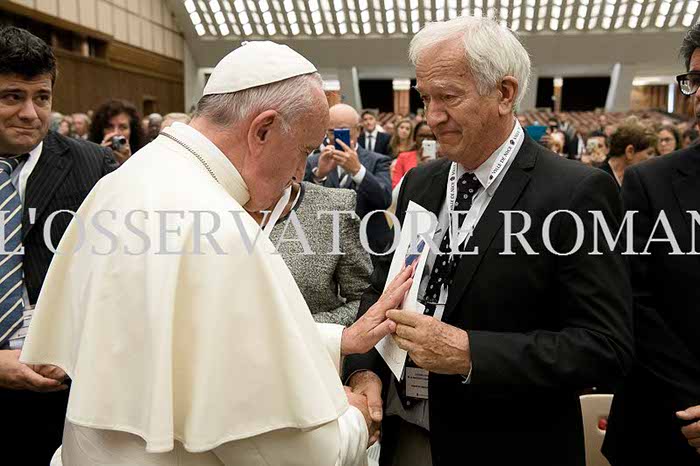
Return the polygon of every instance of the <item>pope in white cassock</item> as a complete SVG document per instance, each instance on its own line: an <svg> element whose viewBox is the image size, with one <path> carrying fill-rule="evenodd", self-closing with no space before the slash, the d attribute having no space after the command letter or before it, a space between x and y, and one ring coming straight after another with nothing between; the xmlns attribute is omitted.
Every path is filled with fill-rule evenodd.
<svg viewBox="0 0 700 466"><path fill-rule="evenodd" d="M317 327L287 267L249 213L270 209L305 164L307 154L320 144L328 123L328 107L316 67L288 47L268 42L251 42L233 51L215 67L190 126L176 123L93 189L62 239L39 298L21 359L25 363L55 364L73 379L61 454L54 457L54 464L83 465L320 465L364 465L372 422L364 396L345 393L338 376L341 354L366 351L394 328L384 317L387 310L398 305L411 283L409 270L403 272L364 318L348 329L331 325Z"/></svg>

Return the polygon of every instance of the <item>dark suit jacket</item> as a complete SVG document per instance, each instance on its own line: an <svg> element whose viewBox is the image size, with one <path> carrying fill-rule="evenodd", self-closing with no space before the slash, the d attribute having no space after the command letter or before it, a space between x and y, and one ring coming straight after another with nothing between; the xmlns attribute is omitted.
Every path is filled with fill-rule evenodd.
<svg viewBox="0 0 700 466"><path fill-rule="evenodd" d="M399 154L392 154L390 145L391 137L388 133L378 132L377 135L377 140L375 141L374 148L373 152L391 157L396 156ZM364 130L358 138L358 143L361 147L366 149L365 140L365 133Z"/></svg>
<svg viewBox="0 0 700 466"><path fill-rule="evenodd" d="M349 187L357 192L356 213L362 218L369 213L375 210L384 210L389 208L391 204L391 181L389 171L391 159L383 155L368 151L359 146L358 155L360 162L366 169L366 175L359 186L353 181ZM369 219L367 227L368 242L374 252L383 252L391 240L391 235L386 218L383 214L377 213ZM313 175L312 170L318 166L320 153L316 152L307 159L305 181L313 182ZM340 180L336 170L332 170L323 185L332 188L340 188Z"/></svg>
<svg viewBox="0 0 700 466"><path fill-rule="evenodd" d="M641 464L700 465L700 457L687 443L680 431L682 423L676 419L675 412L700 403L700 255L670 255L671 250L667 243L652 242L649 248L650 255L630 256L634 297L634 323L637 364L615 394L603 451L613 466ZM636 252L643 251L661 210L665 213L680 248L685 253L691 250L691 218L687 211L700 211L700 147L692 147L666 156L662 156L627 169L622 186L622 194L626 209L637 212L634 223L634 248ZM696 235L694 250L700 252L700 228L695 225ZM654 238L665 237L664 229L658 228Z"/></svg>
<svg viewBox="0 0 700 466"><path fill-rule="evenodd" d="M75 212L94 185L101 177L115 169L116 165L111 151L90 142L64 137L50 130L43 142L43 148L39 159L27 182L24 200L22 234L25 251L23 259L24 278L28 291L29 299L32 304L36 302L52 258L53 254L44 241L44 226L51 212L65 209ZM5 445L12 445L22 456L22 464L47 465L61 442L69 391L50 393L37 393L29 391L0 389L0 405L4 407L6 419L13 419L13 427L6 430ZM51 243L56 247L72 218L68 213L54 217L50 230ZM36 209L35 214L30 216L30 209Z"/></svg>
<svg viewBox="0 0 700 466"><path fill-rule="evenodd" d="M469 251L478 245L480 254L461 258L442 319L446 323L468 331L472 361L471 384L464 384L462 377L429 373L430 433L434 466L449 466L487 459L489 465L513 464L584 465L584 447L578 389L610 383L623 375L632 357L631 294L625 262L620 254L601 248L603 255L590 255L592 220L588 210L600 210L615 232L622 218L622 208L617 188L609 176L600 171L554 155L527 137L466 246ZM444 202L450 161L440 160L410 170L404 178L396 212L402 222L410 199L437 214ZM586 232L580 251L568 256L557 256L543 247L542 226L545 216L562 208L579 214ZM504 249L503 209L529 212L533 225L524 236L539 255L527 255L516 240L513 246L514 255L499 255ZM571 250L577 231L570 216L555 216L550 229L553 248L562 252ZM346 357L346 375L368 368L377 372L387 385L389 374L376 350L365 355ZM378 299L386 279L391 257L380 258L360 307L360 315ZM382 464L392 453L392 432L385 427L382 449ZM520 231L524 224L521 215L513 214L513 231Z"/></svg>
<svg viewBox="0 0 700 466"><path fill-rule="evenodd" d="M608 160L601 165L598 168L603 171L607 173L612 177L618 187L620 186L618 183L617 179L611 166Z"/></svg>
<svg viewBox="0 0 700 466"><path fill-rule="evenodd" d="M45 243L43 235L44 225L50 214L56 211L66 209L75 212L89 192L101 177L116 169L117 165L112 156L111 150L89 142L65 137L51 130L44 139L42 152L38 162L27 182L23 212L22 236L25 253L23 265L30 303L36 302L53 255ZM69 214L60 214L53 219L50 232L52 244L56 247L72 218ZM34 223L30 222L30 209L36 209Z"/></svg>

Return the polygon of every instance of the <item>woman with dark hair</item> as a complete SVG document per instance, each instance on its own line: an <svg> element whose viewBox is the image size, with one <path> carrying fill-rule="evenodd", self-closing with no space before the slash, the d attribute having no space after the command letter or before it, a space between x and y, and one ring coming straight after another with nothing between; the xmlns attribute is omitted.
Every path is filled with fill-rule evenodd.
<svg viewBox="0 0 700 466"><path fill-rule="evenodd" d="M426 122L422 121L416 125L413 133L414 145L414 150L403 152L398 155L392 174L392 189L395 188L403 177L409 170L426 161L423 156L423 148L422 144L424 140L435 140L435 136Z"/></svg>
<svg viewBox="0 0 700 466"><path fill-rule="evenodd" d="M657 151L658 155L666 155L677 150L681 147L681 139L679 131L673 125L666 125L661 127L657 133Z"/></svg>
<svg viewBox="0 0 700 466"><path fill-rule="evenodd" d="M100 106L96 112L91 126L89 140L112 149L119 164L124 163L131 155L142 147L145 140L141 126L141 118L135 106L129 102L122 100L112 99Z"/></svg>

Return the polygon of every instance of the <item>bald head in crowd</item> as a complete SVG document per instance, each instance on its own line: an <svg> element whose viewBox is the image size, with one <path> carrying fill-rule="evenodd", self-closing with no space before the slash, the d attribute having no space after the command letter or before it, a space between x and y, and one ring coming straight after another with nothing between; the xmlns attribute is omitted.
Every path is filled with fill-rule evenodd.
<svg viewBox="0 0 700 466"><path fill-rule="evenodd" d="M350 137L351 147L354 147L360 134L361 127L360 124L360 115L352 106L345 104L336 104L330 108L329 112L330 116L329 125L329 129L331 134L333 129L350 129Z"/></svg>

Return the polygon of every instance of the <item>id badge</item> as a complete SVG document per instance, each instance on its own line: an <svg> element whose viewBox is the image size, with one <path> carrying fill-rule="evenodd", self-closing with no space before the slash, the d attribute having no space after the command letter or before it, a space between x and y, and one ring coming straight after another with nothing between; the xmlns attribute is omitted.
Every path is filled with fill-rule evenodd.
<svg viewBox="0 0 700 466"><path fill-rule="evenodd" d="M427 370L415 367L405 367L405 376L406 396L413 398L428 400L428 387L429 373Z"/></svg>
<svg viewBox="0 0 700 466"><path fill-rule="evenodd" d="M27 306L23 312L23 323L21 327L10 337L9 341L9 345L11 350L21 350L23 346L26 336L28 332L33 315L35 306Z"/></svg>

